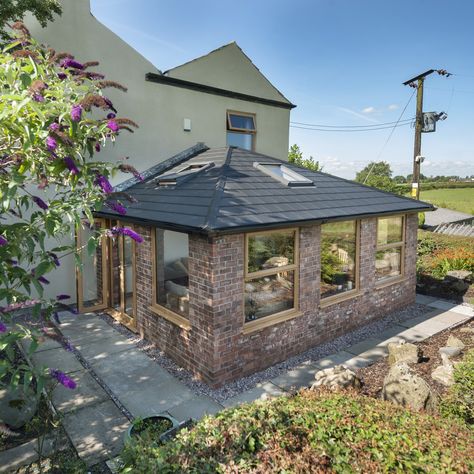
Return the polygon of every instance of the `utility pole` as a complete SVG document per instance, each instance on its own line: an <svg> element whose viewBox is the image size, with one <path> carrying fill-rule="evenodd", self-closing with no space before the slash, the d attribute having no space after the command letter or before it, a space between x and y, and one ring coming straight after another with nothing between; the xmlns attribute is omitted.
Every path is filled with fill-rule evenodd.
<svg viewBox="0 0 474 474"><path fill-rule="evenodd" d="M436 69L431 69L419 75L403 83L403 84L417 89L416 111L415 126L414 152L413 157L413 172L411 196L416 199L419 199L420 193L420 169L423 158L421 155L421 136L423 129L423 100L424 78L435 72L443 76L449 77L451 74L444 69L434 70Z"/></svg>

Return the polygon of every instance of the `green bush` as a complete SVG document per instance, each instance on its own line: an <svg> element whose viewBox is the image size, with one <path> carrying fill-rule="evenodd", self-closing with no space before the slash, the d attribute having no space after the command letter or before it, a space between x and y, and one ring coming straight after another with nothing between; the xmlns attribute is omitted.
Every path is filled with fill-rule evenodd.
<svg viewBox="0 0 474 474"><path fill-rule="evenodd" d="M424 226L425 222L425 214L426 213L422 212L418 214L418 227L421 228Z"/></svg>
<svg viewBox="0 0 474 474"><path fill-rule="evenodd" d="M455 383L449 390L447 395L440 404L440 411L444 416L457 419L474 429L474 349L471 349L465 356L461 363L456 365L454 371L454 377Z"/></svg>
<svg viewBox="0 0 474 474"><path fill-rule="evenodd" d="M250 472L268 473L319 472L473 472L474 466L472 455L472 432L454 422L413 412L383 401L348 392L335 393L305 390L293 396L249 404L226 410L215 416L203 418L191 431L184 430L172 441L162 446L137 442L125 448L122 457L126 464L123 472L197 473Z"/></svg>

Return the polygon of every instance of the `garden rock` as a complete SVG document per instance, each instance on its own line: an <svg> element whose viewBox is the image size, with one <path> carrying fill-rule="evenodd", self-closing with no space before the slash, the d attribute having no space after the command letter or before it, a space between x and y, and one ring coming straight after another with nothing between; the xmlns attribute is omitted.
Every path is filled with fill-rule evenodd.
<svg viewBox="0 0 474 474"><path fill-rule="evenodd" d="M465 348L465 344L458 338L454 336L450 335L446 343L446 346L459 348L461 351Z"/></svg>
<svg viewBox="0 0 474 474"><path fill-rule="evenodd" d="M439 348L439 352L442 356L444 354L448 357L454 357L458 356L461 352L461 350L459 347L445 346L447 347L443 347Z"/></svg>
<svg viewBox="0 0 474 474"><path fill-rule="evenodd" d="M460 329L460 332L469 334L473 334L474 336L474 328L469 327L465 327Z"/></svg>
<svg viewBox="0 0 474 474"><path fill-rule="evenodd" d="M411 343L402 342L400 343L388 343L388 350L389 353L388 357L388 361L391 366L395 364L403 362L408 363L418 363L421 359L423 355L421 348Z"/></svg>
<svg viewBox="0 0 474 474"><path fill-rule="evenodd" d="M27 390L26 394L22 391L24 390L7 388L0 390L0 421L6 424L11 428L16 429L21 427L31 420L37 411L38 403L36 398L32 390Z"/></svg>
<svg viewBox="0 0 474 474"><path fill-rule="evenodd" d="M453 271L448 271L446 274L446 279L459 280L467 282L471 282L472 280L473 274L471 271L465 270L451 270Z"/></svg>
<svg viewBox="0 0 474 474"><path fill-rule="evenodd" d="M437 367L432 373L431 375L434 380L440 383L445 386L450 386L454 384L454 379L453 375L454 369L453 365L449 359L448 355L441 353L442 365Z"/></svg>
<svg viewBox="0 0 474 474"><path fill-rule="evenodd" d="M315 382L312 386L313 389L321 386L325 386L331 389L344 388L361 388L361 381L354 372L342 365L337 365L337 366L319 371L315 375Z"/></svg>
<svg viewBox="0 0 474 474"><path fill-rule="evenodd" d="M424 409L430 412L434 412L436 408L436 397L427 383L420 377L412 372L407 363L399 363L392 366L389 371L384 380L382 392L382 398L393 403L416 410Z"/></svg>

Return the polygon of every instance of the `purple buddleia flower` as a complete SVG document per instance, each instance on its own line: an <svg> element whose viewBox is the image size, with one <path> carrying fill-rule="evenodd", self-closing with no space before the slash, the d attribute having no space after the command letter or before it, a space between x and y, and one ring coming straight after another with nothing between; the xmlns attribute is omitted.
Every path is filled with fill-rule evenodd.
<svg viewBox="0 0 474 474"><path fill-rule="evenodd" d="M65 58L65 59L61 61L60 66L64 68L73 68L82 70L84 68L83 64L80 63L71 58Z"/></svg>
<svg viewBox="0 0 474 474"><path fill-rule="evenodd" d="M50 281L45 278L46 277L41 276L37 278L39 282L40 282L44 284L50 284Z"/></svg>
<svg viewBox="0 0 474 474"><path fill-rule="evenodd" d="M52 252L48 252L48 253L52 259L56 267L58 267L60 266L60 262L58 257L57 254L56 254Z"/></svg>
<svg viewBox="0 0 474 474"><path fill-rule="evenodd" d="M73 345L69 339L70 338L65 338L64 341L64 346L66 350L66 351L70 352L74 352L74 348L75 349Z"/></svg>
<svg viewBox="0 0 474 474"><path fill-rule="evenodd" d="M107 124L107 128L108 128L113 132L118 132L119 128L118 124L113 120L109 120Z"/></svg>
<svg viewBox="0 0 474 474"><path fill-rule="evenodd" d="M5 324L0 321L0 333L5 333L7 330L7 328Z"/></svg>
<svg viewBox="0 0 474 474"><path fill-rule="evenodd" d="M57 369L49 369L49 373L51 377L55 379L65 387L69 389L75 389L76 387L76 382L68 376L63 372Z"/></svg>
<svg viewBox="0 0 474 474"><path fill-rule="evenodd" d="M106 118L110 120L115 118L116 116L116 114L114 113L110 113L106 116L108 117Z"/></svg>
<svg viewBox="0 0 474 474"><path fill-rule="evenodd" d="M10 259L6 261L13 266L14 266L18 265L18 261L14 259Z"/></svg>
<svg viewBox="0 0 474 474"><path fill-rule="evenodd" d="M57 312L53 312L52 319L53 317L53 319L56 323L56 324L60 325L61 324L59 318L59 313Z"/></svg>
<svg viewBox="0 0 474 474"><path fill-rule="evenodd" d="M113 228L109 230L112 235L122 235L130 237L132 239L138 243L142 243L143 242L143 238L136 232L132 229L127 227L113 227Z"/></svg>
<svg viewBox="0 0 474 474"><path fill-rule="evenodd" d="M56 122L54 122L49 125L49 129L53 131L58 131L60 129L60 125Z"/></svg>
<svg viewBox="0 0 474 474"><path fill-rule="evenodd" d="M8 244L8 240L4 237L1 234L0 237L0 246L4 246Z"/></svg>
<svg viewBox="0 0 474 474"><path fill-rule="evenodd" d="M45 100L45 98L39 93L34 93L32 97L34 101L39 102L44 102Z"/></svg>
<svg viewBox="0 0 474 474"><path fill-rule="evenodd" d="M75 175L79 174L79 170L76 165L74 161L71 157L68 156L63 159L64 163L69 170L71 174Z"/></svg>
<svg viewBox="0 0 474 474"><path fill-rule="evenodd" d="M99 142L96 142L95 145L95 150L96 152L100 152L101 150L101 146Z"/></svg>
<svg viewBox="0 0 474 474"><path fill-rule="evenodd" d="M49 136L48 136L46 140L46 145L49 151L53 152L57 147L57 143L56 141L53 137Z"/></svg>
<svg viewBox="0 0 474 474"><path fill-rule="evenodd" d="M113 105L112 101L108 98L104 96L103 98L105 102L111 110L115 112L116 113L117 111Z"/></svg>
<svg viewBox="0 0 474 474"><path fill-rule="evenodd" d="M40 197L36 196L32 196L32 199L41 209L46 210L48 209L48 206Z"/></svg>
<svg viewBox="0 0 474 474"><path fill-rule="evenodd" d="M108 201L104 204L108 207L118 213L122 215L125 215L127 212L126 208L122 205L116 201Z"/></svg>
<svg viewBox="0 0 474 474"><path fill-rule="evenodd" d="M71 296L66 294L60 294L56 296L56 299L59 301L66 300L71 298Z"/></svg>
<svg viewBox="0 0 474 474"><path fill-rule="evenodd" d="M57 75L60 80L63 80L67 78L67 74L63 72L59 72Z"/></svg>
<svg viewBox="0 0 474 474"><path fill-rule="evenodd" d="M77 122L78 122L81 120L82 114L83 109L81 105L74 105L71 110L71 117L72 121Z"/></svg>
<svg viewBox="0 0 474 474"><path fill-rule="evenodd" d="M95 181L95 184L99 186L101 188L104 193L108 194L113 192L113 188L112 186L106 177L102 175L98 175Z"/></svg>

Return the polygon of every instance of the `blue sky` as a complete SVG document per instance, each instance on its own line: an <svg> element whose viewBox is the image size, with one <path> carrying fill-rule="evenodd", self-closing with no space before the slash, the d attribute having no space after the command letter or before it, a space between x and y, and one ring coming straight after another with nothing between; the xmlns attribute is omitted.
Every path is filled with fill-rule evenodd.
<svg viewBox="0 0 474 474"><path fill-rule="evenodd" d="M272 83L299 107L292 111L291 121L330 125L368 125L396 121L414 90L402 85L404 81L428 69L444 68L455 74L447 79L435 74L426 79L424 111L448 111L448 120L438 123L437 133L423 134L422 154L427 158L422 168L423 174L474 174L474 115L474 2L457 0L391 0L241 0L237 2L210 0L165 1L161 0L90 0L94 15L163 71L235 40ZM327 172L350 178L367 163L377 159L389 161L395 174L408 174L412 170L413 128L408 126L397 128L386 146L389 129L359 133L319 132L290 128L290 143L298 143L306 155L311 155L323 163ZM413 96L403 118L414 117L415 100Z"/></svg>

